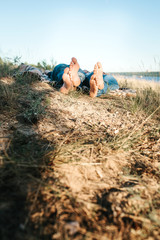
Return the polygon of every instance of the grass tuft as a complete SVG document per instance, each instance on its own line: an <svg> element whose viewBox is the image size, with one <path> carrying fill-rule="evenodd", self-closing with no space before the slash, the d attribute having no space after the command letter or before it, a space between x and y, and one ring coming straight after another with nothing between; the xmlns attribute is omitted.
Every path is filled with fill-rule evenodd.
<svg viewBox="0 0 160 240"><path fill-rule="evenodd" d="M119 79L117 78L120 85L120 87L131 88L137 91L136 97L131 99L130 104L129 102L128 108L133 112L143 111L148 115L152 114L156 109L158 109L155 113L154 117L158 120L160 120L160 109L157 108L160 106L160 83L158 83L151 81L142 81L134 79L125 79L121 78Z"/></svg>

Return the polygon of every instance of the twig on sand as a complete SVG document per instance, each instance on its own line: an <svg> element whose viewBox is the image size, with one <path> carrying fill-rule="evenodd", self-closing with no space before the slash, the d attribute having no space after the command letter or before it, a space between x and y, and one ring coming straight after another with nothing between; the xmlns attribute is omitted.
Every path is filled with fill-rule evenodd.
<svg viewBox="0 0 160 240"><path fill-rule="evenodd" d="M78 165L83 165L81 166L90 165L88 166L93 165L91 166L96 165L101 165L105 163L78 163L74 162L71 164Z"/></svg>

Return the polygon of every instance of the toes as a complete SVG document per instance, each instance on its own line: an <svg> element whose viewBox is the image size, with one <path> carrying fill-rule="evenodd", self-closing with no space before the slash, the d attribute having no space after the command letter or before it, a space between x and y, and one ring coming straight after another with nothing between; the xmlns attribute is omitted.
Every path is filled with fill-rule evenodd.
<svg viewBox="0 0 160 240"><path fill-rule="evenodd" d="M75 65L77 63L77 59L74 57L73 56L72 61Z"/></svg>
<svg viewBox="0 0 160 240"><path fill-rule="evenodd" d="M73 68L74 64L72 61L70 64L70 68Z"/></svg>
<svg viewBox="0 0 160 240"><path fill-rule="evenodd" d="M97 66L99 70L103 71L102 64L99 62L97 62Z"/></svg>
<svg viewBox="0 0 160 240"><path fill-rule="evenodd" d="M97 75L98 74L98 70L96 69L94 69L94 75Z"/></svg>
<svg viewBox="0 0 160 240"><path fill-rule="evenodd" d="M98 69L97 63L96 65L95 63L94 69Z"/></svg>
<svg viewBox="0 0 160 240"><path fill-rule="evenodd" d="M63 80L64 82L67 78L68 74L64 73L63 76Z"/></svg>
<svg viewBox="0 0 160 240"><path fill-rule="evenodd" d="M76 58L73 57L71 60L69 68L69 74L70 82L71 80L74 86L79 86L80 82L79 76L78 75L79 65Z"/></svg>
<svg viewBox="0 0 160 240"><path fill-rule="evenodd" d="M97 62L97 64L98 68L102 68L102 64L99 62Z"/></svg>
<svg viewBox="0 0 160 240"><path fill-rule="evenodd" d="M95 64L94 69L94 73L96 74L98 70L98 68L97 64Z"/></svg>
<svg viewBox="0 0 160 240"><path fill-rule="evenodd" d="M71 66L69 69L70 74L73 70L73 67Z"/></svg>
<svg viewBox="0 0 160 240"><path fill-rule="evenodd" d="M94 80L95 79L95 75L94 74L91 76L91 80Z"/></svg>
<svg viewBox="0 0 160 240"><path fill-rule="evenodd" d="M72 80L72 74L70 70L69 73L70 80Z"/></svg>
<svg viewBox="0 0 160 240"><path fill-rule="evenodd" d="M95 82L96 86L97 84L97 79L95 74L94 73L91 77L91 80Z"/></svg>
<svg viewBox="0 0 160 240"><path fill-rule="evenodd" d="M69 73L69 68L68 67L64 69L64 73Z"/></svg>

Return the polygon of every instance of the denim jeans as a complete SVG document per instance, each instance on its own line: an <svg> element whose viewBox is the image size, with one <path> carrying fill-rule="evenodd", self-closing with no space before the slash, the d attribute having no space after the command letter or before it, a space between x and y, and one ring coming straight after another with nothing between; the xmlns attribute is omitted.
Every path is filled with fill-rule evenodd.
<svg viewBox="0 0 160 240"><path fill-rule="evenodd" d="M54 68L54 69L51 74L51 80L56 82L56 87L60 88L60 86L61 88L63 84L63 80L62 78L64 71L65 68L70 66L66 64L60 64L58 65ZM79 69L78 74L79 77L81 81L81 85L82 83L85 79L85 72L83 70Z"/></svg>
<svg viewBox="0 0 160 240"><path fill-rule="evenodd" d="M104 84L104 88L102 90L98 90L97 96L101 96L101 95L106 93L107 91L112 90L119 89L119 86L117 80L111 75L103 75ZM54 69L51 74L51 80L56 82L56 87L60 88L63 84L63 80L62 78L64 71L65 68L70 66L66 64L58 64ZM79 77L81 81L80 87L86 86L86 87L90 88L90 81L91 77L93 74L93 72L89 73L85 73L82 69L79 69L78 74Z"/></svg>

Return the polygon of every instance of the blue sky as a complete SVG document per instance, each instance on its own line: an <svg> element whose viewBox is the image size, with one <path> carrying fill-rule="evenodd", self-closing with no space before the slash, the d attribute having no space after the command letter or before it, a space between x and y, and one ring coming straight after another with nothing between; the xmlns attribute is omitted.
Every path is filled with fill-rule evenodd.
<svg viewBox="0 0 160 240"><path fill-rule="evenodd" d="M133 71L160 70L160 0L74 0L47 0L43 1L35 0L30 0L26 1L20 0L1 0L0 5L0 57L10 57L21 56L21 61L25 62L34 63L45 60L49 63L53 60L59 63L69 63L72 56L77 58L82 69L92 70L96 61L101 61L105 72L124 71Z"/></svg>

